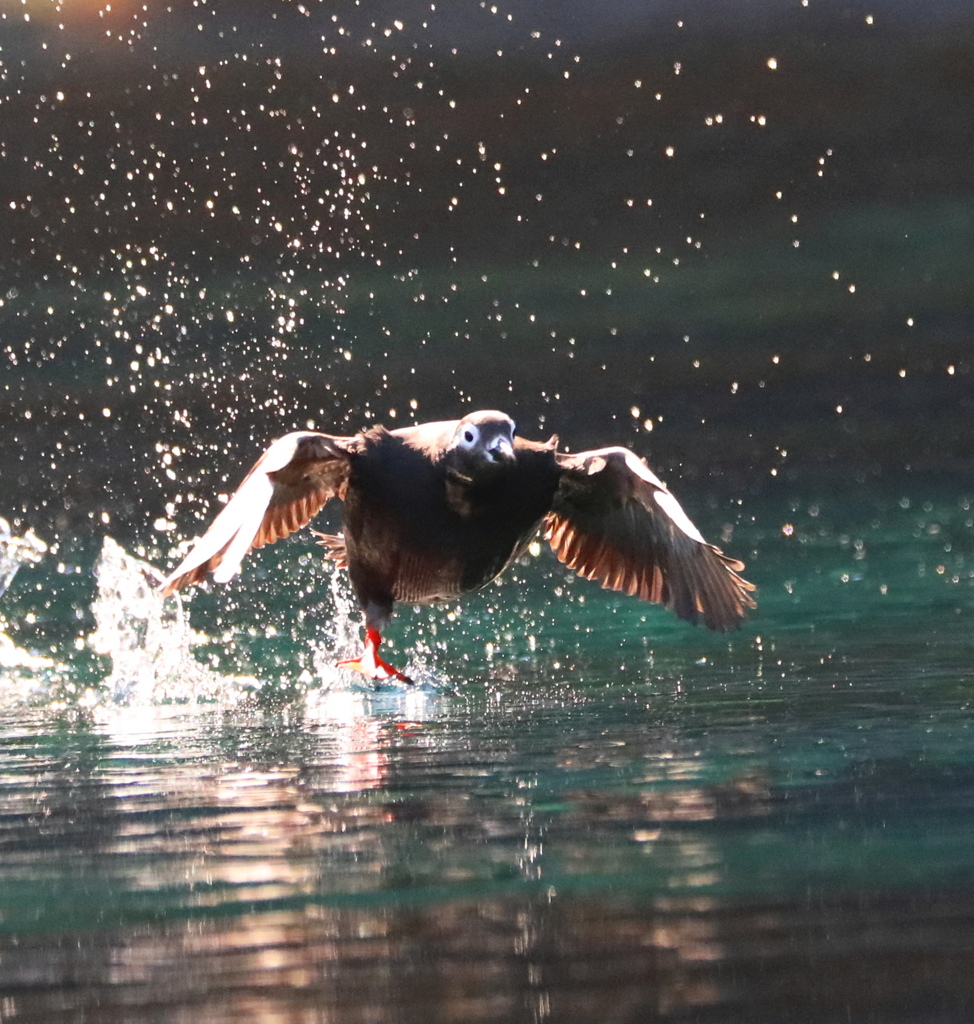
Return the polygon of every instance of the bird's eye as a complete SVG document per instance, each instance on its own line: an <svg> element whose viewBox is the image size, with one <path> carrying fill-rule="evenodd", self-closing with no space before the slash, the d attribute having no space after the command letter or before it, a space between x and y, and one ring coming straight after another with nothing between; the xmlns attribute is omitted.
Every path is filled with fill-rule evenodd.
<svg viewBox="0 0 974 1024"><path fill-rule="evenodd" d="M467 443L473 443L474 439L475 439L474 434L471 430L466 430L464 436L464 438Z"/></svg>

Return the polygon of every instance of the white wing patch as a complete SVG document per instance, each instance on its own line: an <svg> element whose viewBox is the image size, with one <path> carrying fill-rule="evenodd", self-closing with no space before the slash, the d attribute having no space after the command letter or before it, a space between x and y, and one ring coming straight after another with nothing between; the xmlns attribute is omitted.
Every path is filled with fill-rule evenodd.
<svg viewBox="0 0 974 1024"><path fill-rule="evenodd" d="M263 474L251 480L246 492L238 492L238 496L244 499L242 513L237 528L223 554L223 559L213 572L213 579L219 583L228 582L240 569L242 560L250 549L259 529L273 491L273 486L267 475Z"/></svg>
<svg viewBox="0 0 974 1024"><path fill-rule="evenodd" d="M657 503L675 525L694 541L706 545L704 538L688 517L674 496L664 488L654 493L654 498Z"/></svg>
<svg viewBox="0 0 974 1024"><path fill-rule="evenodd" d="M217 582L226 583L237 573L259 530L264 516L274 492L274 484L268 475L285 467L293 458L300 441L316 434L310 431L296 431L283 436L271 444L202 537L198 539L189 553L164 582L163 589L183 575L208 562L210 558L219 555L221 559L212 576Z"/></svg>
<svg viewBox="0 0 974 1024"><path fill-rule="evenodd" d="M610 459L622 457L627 468L632 474L652 487L655 502L679 530L691 539L702 544L707 543L684 511L677 500L658 477L651 471L645 461L629 450L618 446L612 446L583 453L586 459L585 475L594 475L604 470Z"/></svg>
<svg viewBox="0 0 974 1024"><path fill-rule="evenodd" d="M703 537L684 511L675 497L648 467L645 461L626 449L614 448L605 451L620 451L624 453L626 464L634 474L652 486L654 490L653 496L656 503L675 525L691 539L702 544L706 543Z"/></svg>

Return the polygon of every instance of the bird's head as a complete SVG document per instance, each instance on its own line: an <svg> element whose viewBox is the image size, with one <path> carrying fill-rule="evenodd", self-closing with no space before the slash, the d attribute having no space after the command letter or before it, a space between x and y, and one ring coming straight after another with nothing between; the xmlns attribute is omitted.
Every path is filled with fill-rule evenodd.
<svg viewBox="0 0 974 1024"><path fill-rule="evenodd" d="M459 421L447 451L451 461L460 473L473 478L493 475L515 462L514 441L515 424L511 418L502 412L489 410L470 413Z"/></svg>

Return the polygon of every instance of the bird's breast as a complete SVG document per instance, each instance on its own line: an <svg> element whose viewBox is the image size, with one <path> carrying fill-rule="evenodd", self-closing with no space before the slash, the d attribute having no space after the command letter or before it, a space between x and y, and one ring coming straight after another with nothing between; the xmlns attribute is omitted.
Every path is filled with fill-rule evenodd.
<svg viewBox="0 0 974 1024"><path fill-rule="evenodd" d="M360 593L384 591L389 598L414 603L456 598L493 580L529 540L550 506L551 494L512 473L486 487L469 486L428 464L415 466L416 473L404 473L399 465L390 475L375 471L351 476L344 507L346 541L353 584Z"/></svg>

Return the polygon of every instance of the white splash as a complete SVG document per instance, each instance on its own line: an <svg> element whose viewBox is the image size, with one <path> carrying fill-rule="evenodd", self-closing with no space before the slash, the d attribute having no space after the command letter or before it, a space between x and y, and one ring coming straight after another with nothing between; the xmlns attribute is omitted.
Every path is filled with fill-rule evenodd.
<svg viewBox="0 0 974 1024"><path fill-rule="evenodd" d="M11 527L7 520L0 516L0 596L6 591L20 567L25 564L35 564L41 560L47 551L47 545L30 530L23 536L19 537L13 535Z"/></svg>
<svg viewBox="0 0 974 1024"><path fill-rule="evenodd" d="M336 663L341 660L352 658L361 653L363 645L363 615L350 589L346 571L327 562L325 570L330 574L329 589L329 617L323 641L316 646L312 658L313 672L303 673L302 682L323 693L348 690L368 693L415 693L421 690L438 692L448 688L450 682L429 667L426 646L418 642L411 650L408 664L400 667L412 679L411 683L390 680L377 683L370 682L354 671L339 668Z"/></svg>
<svg viewBox="0 0 974 1024"><path fill-rule="evenodd" d="M22 670L26 672L36 672L53 667L55 663L52 659L34 654L17 647L9 636L2 630L5 624L4 618L0 617L0 669L13 670Z"/></svg>
<svg viewBox="0 0 974 1024"><path fill-rule="evenodd" d="M0 517L0 597L6 591L21 566L40 562L47 551L47 545L30 530L22 536L14 536L10 525L6 519ZM49 668L55 664L51 659L28 652L17 647L5 631L7 621L0 613L0 669L19 670L33 672Z"/></svg>
<svg viewBox="0 0 974 1024"><path fill-rule="evenodd" d="M87 638L93 650L111 659L112 669L102 685L115 702L146 704L168 700L197 702L225 700L241 683L253 681L221 676L206 668L193 655L194 648L207 639L191 629L187 613L178 594L171 598L163 598L157 591L163 575L151 565L131 555L107 535L94 569L99 591L92 607L97 629Z"/></svg>
<svg viewBox="0 0 974 1024"><path fill-rule="evenodd" d="M362 648L362 617L348 584L346 572L327 561L323 570L329 574L329 607L330 616L322 641L315 647L312 658L313 673L305 673L302 681L326 691L333 689L345 689L354 673L337 668L336 661L356 656Z"/></svg>

